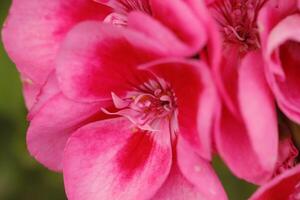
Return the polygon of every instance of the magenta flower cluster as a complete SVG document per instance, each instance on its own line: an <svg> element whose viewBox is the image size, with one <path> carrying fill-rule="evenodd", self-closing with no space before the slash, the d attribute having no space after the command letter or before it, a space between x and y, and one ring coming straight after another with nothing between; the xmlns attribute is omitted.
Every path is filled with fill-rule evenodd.
<svg viewBox="0 0 300 200"><path fill-rule="evenodd" d="M43 165L52 170L63 173L66 195L71 200L220 200L228 198L211 164L213 155L219 155L235 176L262 187L250 198L256 200L300 200L300 168L297 164L298 149L290 130L282 118L300 123L300 0L68 0L13 0L10 12L2 31L2 37L6 50L20 72L30 125L27 132L27 143L30 154Z"/></svg>

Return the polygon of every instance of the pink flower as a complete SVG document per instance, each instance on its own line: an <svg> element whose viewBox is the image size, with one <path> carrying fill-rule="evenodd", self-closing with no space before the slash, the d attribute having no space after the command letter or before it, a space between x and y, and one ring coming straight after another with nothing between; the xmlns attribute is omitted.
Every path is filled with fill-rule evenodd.
<svg viewBox="0 0 300 200"><path fill-rule="evenodd" d="M295 200L299 199L300 195L300 165L297 166L285 172L271 181L260 187L254 194L250 199L251 200Z"/></svg>
<svg viewBox="0 0 300 200"><path fill-rule="evenodd" d="M219 118L216 125L217 130L215 138L217 150L221 156L235 175L248 181L255 183L260 184L271 178L276 166L278 154L279 137L278 133L276 107L275 100L279 103L281 110L292 119L297 119L290 113L296 114L297 107L297 98L299 87L296 81L298 72L296 68L297 62L296 56L290 60L290 69L294 70L286 73L295 74L287 77L285 84L280 86L289 96L277 95L280 94L273 89L278 86L270 81L271 74L266 65L270 64L265 58L265 50L267 34L263 32L268 30L270 19L262 20L263 14L258 21L259 12L265 13L266 6L275 2L266 0L245 0L240 1L224 0L217 0L209 5L211 13L219 27L219 31L223 41L213 53L218 54L221 52L220 64L214 66L214 70L218 87L224 101L224 105L221 110ZM287 4L283 2L274 9L278 12L285 12L292 0ZM300 52L296 49L292 49L293 53ZM277 35L276 38L278 39L283 37ZM271 14L275 19L277 15ZM294 26L299 23L295 21ZM276 69L281 69L281 67L276 67ZM292 32L296 35L296 31Z"/></svg>
<svg viewBox="0 0 300 200"><path fill-rule="evenodd" d="M110 1L76 0L70 2L66 2L62 0L44 1L32 0L27 1L17 0L13 0L8 19L6 21L2 34L5 47L12 60L14 61L23 78L24 92L27 108L30 109L38 100L39 92L44 85L49 75L55 68L55 59L59 48L67 33L75 26L81 22L92 20L97 20L101 21L106 17L106 22L116 24L113 16L119 16L127 22L128 21L130 27L143 31L148 35L152 36L167 47L169 53L179 55L183 54L188 55L192 54L202 46L203 47L206 40L206 35L202 23L190 12L191 8L185 3L178 0L172 2L172 4L166 4L156 0L114 0ZM101 4L106 4L112 7L116 12L111 13L111 8ZM144 27L144 20L147 20L148 27ZM163 12L170 12L167 18ZM171 20L176 19L177 23L175 25ZM129 18L127 21L127 13ZM150 14L153 18L147 15ZM142 20L135 20L140 18Z"/></svg>
<svg viewBox="0 0 300 200"><path fill-rule="evenodd" d="M14 0L11 9L10 14L2 33L6 48L10 56L16 64L22 76L26 104L30 111L28 117L30 124L27 135L28 150L36 159L49 168L56 171L62 171L62 157L65 144L71 134L77 129L93 121L108 118L98 113L98 107L106 107L109 102L82 104L65 97L57 83L55 64L58 51L70 30L81 22L94 20L101 21L110 13L111 9L96 2L88 0L76 0L70 3L60 0L48 2L32 0L26 1ZM110 1L119 6L121 2L131 11L126 14L128 25L132 29L142 32L144 34L133 34L126 39L133 41L137 47L150 48L146 45L156 49L155 58L179 55L179 57L196 54L206 41L206 32L199 17L192 14L192 7L188 4L177 0L170 4L166 4L153 0L151 4L151 15L133 5L139 1ZM182 9L186 12L186 17L192 23L186 23L182 17ZM141 31L146 19L152 24ZM172 11L167 18L162 17L167 10ZM207 150L204 156L210 159L211 155ZM141 20L136 20L135 15L141 15ZM111 6L117 11L123 12L116 6ZM172 23L172 19L178 19L176 24ZM209 141L206 146L211 146Z"/></svg>
<svg viewBox="0 0 300 200"><path fill-rule="evenodd" d="M126 28L114 28L100 24L108 9L97 3L82 1L74 1L72 5L61 1L43 3L35 1L27 2L15 1L3 35L9 53L18 66L25 80L24 88L28 101L30 126L27 135L27 142L30 153L39 161L52 170L63 171L67 193L70 199L120 198L131 199L196 199L200 198L213 199L226 199L224 192L210 164L212 123L219 104L210 74L205 63L180 59L182 57L193 56L210 40L204 27L208 22L202 19L198 12L206 9L200 2L197 11L188 3L177 0L171 4L154 0L149 2L151 13L144 9L140 10L133 6L125 13L112 4L113 12L104 21L119 26L111 16L122 13ZM137 1L126 1L130 7ZM25 23L19 23L24 14ZM13 41L18 41L18 46L14 46ZM178 59L163 59L176 56ZM124 1L110 1L118 4ZM144 26L145 20L150 26ZM41 12L32 13L33 9ZM26 52L32 52L28 57Z"/></svg>
<svg viewBox="0 0 300 200"><path fill-rule="evenodd" d="M99 105L95 110L99 112L103 111L113 118L94 122L82 127L70 136L63 155L63 172L67 196L71 199L197 199L226 199L224 192L208 161L202 158L210 157L210 152L212 124L218 105L218 99L210 73L205 64L199 61L179 59L161 59L156 61L148 62L157 56L157 46L153 45L147 38L143 38L143 43L138 42L141 35L129 29L118 28L95 22L87 22L81 24L71 31L61 49L57 63L57 72L60 86L64 94L75 101L84 103L97 105L104 101L112 100L113 105L104 107Z"/></svg>

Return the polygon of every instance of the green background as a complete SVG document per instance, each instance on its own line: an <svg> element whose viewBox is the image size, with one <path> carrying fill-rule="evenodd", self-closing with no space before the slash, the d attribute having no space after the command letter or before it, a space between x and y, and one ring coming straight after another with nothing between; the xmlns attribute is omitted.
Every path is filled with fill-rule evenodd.
<svg viewBox="0 0 300 200"><path fill-rule="evenodd" d="M26 128L28 124L26 121L26 110L23 101L21 85L18 73L14 65L5 52L3 48L2 39L0 45L0 200L62 200L66 198L64 193L62 175L50 171L39 164L30 156L26 148ZM245 200L255 189L255 187L242 181L238 180L232 176L228 170L218 158L214 158L214 165L218 173L229 196L229 200ZM11 2L10 0L0 0L0 28L6 16Z"/></svg>

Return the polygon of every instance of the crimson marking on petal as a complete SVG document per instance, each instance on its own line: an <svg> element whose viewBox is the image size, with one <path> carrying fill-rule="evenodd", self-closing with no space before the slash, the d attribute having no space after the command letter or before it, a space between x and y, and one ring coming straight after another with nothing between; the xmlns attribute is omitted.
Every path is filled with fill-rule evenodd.
<svg viewBox="0 0 300 200"><path fill-rule="evenodd" d="M145 131L142 130L137 128L135 128L131 131L133 131L133 135L129 138L126 144L118 154L116 157L119 165L120 174L122 174L122 178L129 179L136 173L138 173L139 169L143 168L147 162L149 158L154 145L155 145L153 140L150 134ZM135 155L134 157L131 155Z"/></svg>

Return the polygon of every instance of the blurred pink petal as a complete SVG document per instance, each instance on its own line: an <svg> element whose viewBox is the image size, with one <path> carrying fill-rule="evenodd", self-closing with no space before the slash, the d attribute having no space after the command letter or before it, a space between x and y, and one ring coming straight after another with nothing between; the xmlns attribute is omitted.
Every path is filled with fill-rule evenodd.
<svg viewBox="0 0 300 200"><path fill-rule="evenodd" d="M271 181L262 186L254 193L250 199L251 200L295 200L299 199L300 191L299 185L300 181L300 165L299 165L295 167L278 176Z"/></svg>

